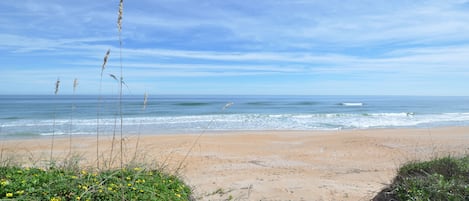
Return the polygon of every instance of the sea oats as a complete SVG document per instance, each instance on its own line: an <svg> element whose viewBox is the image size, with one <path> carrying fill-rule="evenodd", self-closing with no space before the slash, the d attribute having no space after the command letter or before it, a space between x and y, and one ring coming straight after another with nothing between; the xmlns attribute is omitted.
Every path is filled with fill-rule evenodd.
<svg viewBox="0 0 469 201"><path fill-rule="evenodd" d="M108 60L108 58L110 54L110 49L108 49L104 58L104 60L102 66L102 70L101 74L102 74L104 70Z"/></svg>
<svg viewBox="0 0 469 201"><path fill-rule="evenodd" d="M122 23L123 9L123 0L120 0L119 6L118 19L117 23L118 27L118 31L121 32L122 27Z"/></svg>
<svg viewBox="0 0 469 201"><path fill-rule="evenodd" d="M114 79L114 80L119 81L117 77L115 75L111 74L108 75Z"/></svg>
<svg viewBox="0 0 469 201"><path fill-rule="evenodd" d="M56 96L59 90L60 83L60 79L58 78L55 84L55 91L54 93Z"/></svg>
<svg viewBox="0 0 469 201"><path fill-rule="evenodd" d="M75 78L73 84L73 91L75 94L76 88L78 85L78 80L79 79Z"/></svg>
<svg viewBox="0 0 469 201"><path fill-rule="evenodd" d="M148 97L148 93L145 92L144 95L143 110L145 110L147 105Z"/></svg>

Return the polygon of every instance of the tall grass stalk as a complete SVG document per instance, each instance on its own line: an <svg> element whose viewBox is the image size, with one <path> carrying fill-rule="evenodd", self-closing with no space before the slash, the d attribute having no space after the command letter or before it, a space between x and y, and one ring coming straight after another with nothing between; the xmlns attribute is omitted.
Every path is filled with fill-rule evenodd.
<svg viewBox="0 0 469 201"><path fill-rule="evenodd" d="M54 109L53 125L52 132L51 143L50 160L50 162L52 166L53 159L54 141L55 135L56 117L56 113L57 107L55 104ZM60 84L60 80L58 77L57 80L55 84L55 89L54 96L58 96L57 95L59 91Z"/></svg>
<svg viewBox="0 0 469 201"><path fill-rule="evenodd" d="M201 137L207 130L211 125L215 119L213 117L211 120L205 128L196 138L193 142L189 149L182 160L180 162L177 168L175 172L177 175L182 168L182 166L192 151L192 150L195 146ZM230 102L226 104L225 105L222 109L222 113L223 112L234 104L233 102Z"/></svg>
<svg viewBox="0 0 469 201"><path fill-rule="evenodd" d="M96 166L99 171L100 166L99 159L99 150L100 124L101 107L102 97L102 86L103 74L106 67L107 62L110 54L110 49L108 49L104 57L100 75L99 92L98 102L97 111L97 118L96 137Z"/></svg>
<svg viewBox="0 0 469 201"><path fill-rule="evenodd" d="M122 28L123 8L123 0L120 0L119 5L118 18L117 23L118 27L119 47L120 72L120 81L119 86L120 84L119 91L119 105L120 125L120 168L123 169L123 124L122 103L122 99L123 79L123 74L122 53L122 31L121 33ZM123 170L122 172L121 170L122 184L122 185L123 186L125 182L123 174ZM124 188L122 187L122 197L122 201L124 201Z"/></svg>
<svg viewBox="0 0 469 201"><path fill-rule="evenodd" d="M137 139L135 149L134 159L138 158L137 157L138 150L141 133L141 130L142 122L144 120L140 120L140 123L138 129ZM145 92L144 95L143 106L142 113L144 113L147 105L148 97L148 93Z"/></svg>
<svg viewBox="0 0 469 201"><path fill-rule="evenodd" d="M75 107L75 105L72 101L71 112L70 119L69 136L69 155L71 155L72 151L72 140L73 122L73 118ZM79 79L75 78L73 84L73 96L75 96L76 88L78 85L78 80Z"/></svg>
<svg viewBox="0 0 469 201"><path fill-rule="evenodd" d="M113 132L111 144L111 148L110 153L108 166L111 167L112 167L114 160L114 150L116 137L117 123L117 114L118 116L117 112L115 115L114 122ZM113 74L109 74L110 77L114 79L118 84L119 82L118 78L114 75ZM119 107L119 105L116 106ZM119 83L118 86L119 88Z"/></svg>

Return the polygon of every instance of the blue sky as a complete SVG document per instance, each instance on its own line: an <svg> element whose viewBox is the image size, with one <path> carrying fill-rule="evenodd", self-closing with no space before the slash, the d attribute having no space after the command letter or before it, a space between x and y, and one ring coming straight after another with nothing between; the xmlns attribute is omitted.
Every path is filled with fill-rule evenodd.
<svg viewBox="0 0 469 201"><path fill-rule="evenodd" d="M228 0L126 0L124 4L122 61L124 68L124 80L130 88L123 91L127 94L141 95L146 91L151 94L257 94L340 95L469 95L469 0L430 0L422 1L356 0L352 1L334 0L266 0L250 1ZM119 75L119 44L116 24L118 1L104 1L86 0L74 1L52 0L1 0L0 8L0 94L53 94L56 79L60 77L61 83L59 94L72 94L74 77L80 81L76 94L98 94L101 66L107 48L111 52L103 80L103 93L117 93L117 83L106 74Z"/></svg>

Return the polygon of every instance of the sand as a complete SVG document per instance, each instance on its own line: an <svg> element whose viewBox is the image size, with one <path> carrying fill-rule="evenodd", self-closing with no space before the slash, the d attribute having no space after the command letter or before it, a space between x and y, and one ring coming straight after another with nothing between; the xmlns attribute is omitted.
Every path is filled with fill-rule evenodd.
<svg viewBox="0 0 469 201"><path fill-rule="evenodd" d="M439 156L469 154L469 128L463 127L454 128L410 129L383 129L332 131L257 131L205 133L194 143L199 134L141 135L137 152L135 150L137 136L126 136L124 142L127 161L136 154L138 161L144 161L150 165L154 164L170 172L177 172L194 189L195 197L199 200L293 200L369 200L386 185L390 183L396 172L397 168L408 161L430 159ZM51 140L50 136L37 139L11 139L2 141L2 158L13 155L18 160L23 158L25 163L40 165L49 159ZM96 136L91 136L73 137L72 151L82 157L83 166L96 164ZM67 136L55 137L53 157L58 159L67 155L69 151L69 140ZM111 136L101 137L100 148L101 158L109 161L107 154L110 152ZM179 170L176 170L190 148L194 144L193 148Z"/></svg>

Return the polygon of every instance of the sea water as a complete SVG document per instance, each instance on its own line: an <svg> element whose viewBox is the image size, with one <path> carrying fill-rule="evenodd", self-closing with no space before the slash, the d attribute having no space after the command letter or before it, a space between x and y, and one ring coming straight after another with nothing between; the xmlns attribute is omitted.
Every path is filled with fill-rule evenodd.
<svg viewBox="0 0 469 201"><path fill-rule="evenodd" d="M141 133L146 134L193 133L210 131L275 130L330 130L353 129L391 128L422 128L452 126L469 126L469 97L434 97L392 96L238 96L234 95L218 96L178 96L158 95L150 96L145 108L143 104L143 96L124 96L120 104L119 97L113 96L54 95L48 96L26 95L0 95L0 136L9 136L14 137L25 136L83 134L111 134L115 132L119 132L121 121L120 111L122 111L122 119L123 131L127 134Z"/></svg>

